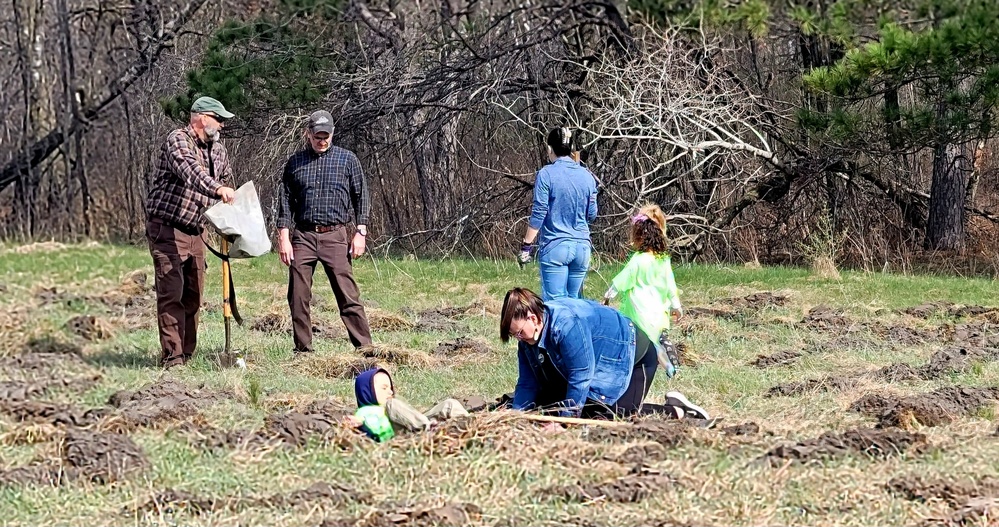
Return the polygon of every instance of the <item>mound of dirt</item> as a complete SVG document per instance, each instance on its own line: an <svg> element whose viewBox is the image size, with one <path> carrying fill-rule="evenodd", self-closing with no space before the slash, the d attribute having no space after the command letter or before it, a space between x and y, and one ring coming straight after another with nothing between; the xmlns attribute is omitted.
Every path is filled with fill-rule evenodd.
<svg viewBox="0 0 999 527"><path fill-rule="evenodd" d="M899 397L869 394L851 404L850 410L878 419L878 428L897 427L908 428L916 425L935 426L952 422L955 417L967 414L999 399L999 387L977 388L951 386L939 389L932 392L915 396Z"/></svg>
<svg viewBox="0 0 999 527"><path fill-rule="evenodd" d="M398 506L394 504L382 504L377 510L357 518L326 518L319 527L370 527L392 525L403 527L428 526L451 527L462 527L477 522L481 519L481 509L476 505L469 503L446 503L434 505L412 507Z"/></svg>
<svg viewBox="0 0 999 527"><path fill-rule="evenodd" d="M992 361L999 360L999 349L993 348L969 347L953 347L940 350L934 353L927 364L920 369L920 377L924 379L935 379L951 373L960 373L968 370L975 361Z"/></svg>
<svg viewBox="0 0 999 527"><path fill-rule="evenodd" d="M176 514L183 512L198 515L224 509L226 504L212 498L203 498L182 490L166 489L159 492L142 505L134 509L126 509L122 513L130 516L136 513L157 515Z"/></svg>
<svg viewBox="0 0 999 527"><path fill-rule="evenodd" d="M309 487L285 494L280 493L261 498L225 497L227 498L199 497L186 491L174 489L166 489L159 492L142 505L134 509L125 509L122 514L129 515L146 513L158 515L165 514L175 514L181 512L196 515L223 510L236 511L248 508L301 508L312 509L339 508L351 503L359 503L366 504L371 502L370 494L357 491L341 484L318 482Z"/></svg>
<svg viewBox="0 0 999 527"><path fill-rule="evenodd" d="M947 310L953 304L945 302L928 302L922 304L901 310L901 313L910 315L911 316L925 319Z"/></svg>
<svg viewBox="0 0 999 527"><path fill-rule="evenodd" d="M144 387L136 391L122 390L111 395L108 404L119 409L114 416L114 421L121 426L121 430L127 430L139 427L154 427L166 421L186 419L195 415L201 407L214 402L220 398L220 394L200 389L194 389L173 380L165 379Z"/></svg>
<svg viewBox="0 0 999 527"><path fill-rule="evenodd" d="M142 470L148 467L149 463L143 451L128 437L120 434L97 433L71 427L67 432L61 451L61 459L40 461L21 467L0 471L0 485L58 485L76 481L87 481L99 484L113 483Z"/></svg>
<svg viewBox="0 0 999 527"><path fill-rule="evenodd" d="M85 410L66 404L29 400L0 404L0 412L10 416L18 423L45 424L56 426L83 427L95 425L107 416L109 412L104 408Z"/></svg>
<svg viewBox="0 0 999 527"><path fill-rule="evenodd" d="M645 444L630 445L624 451L617 455L611 456L606 456L605 459L626 465L639 466L652 462L664 461L667 457L667 451L666 447L659 443L643 443Z"/></svg>
<svg viewBox="0 0 999 527"><path fill-rule="evenodd" d="M725 309L706 307L696 307L685 308L685 314L689 317L695 318L702 317L709 317L720 318L730 320L737 318L739 314L731 310Z"/></svg>
<svg viewBox="0 0 999 527"><path fill-rule="evenodd" d="M71 429L67 434L62 453L64 461L70 466L80 470L81 476L91 481L102 484L111 483L120 479L132 472L139 471L150 465L144 453L130 438L122 434L89 432L81 430Z"/></svg>
<svg viewBox="0 0 999 527"><path fill-rule="evenodd" d="M318 482L306 488L285 494L276 494L272 496L254 501L255 505L275 508L284 507L301 507L305 508L324 507L342 507L352 503L370 504L372 499L371 495L338 483Z"/></svg>
<svg viewBox="0 0 999 527"><path fill-rule="evenodd" d="M592 428L584 435L584 439L591 441L617 443L622 443L636 441L650 441L658 443L668 448L673 448L683 443L688 439L691 426L686 420L679 420L664 421L656 420L645 420L636 422L627 426L623 426Z"/></svg>
<svg viewBox="0 0 999 527"><path fill-rule="evenodd" d="M113 337L112 325L107 321L92 315L79 315L73 317L66 322L65 327L70 333L89 341L96 341L103 340Z"/></svg>
<svg viewBox="0 0 999 527"><path fill-rule="evenodd" d="M923 344L929 341L934 341L940 339L940 332L938 331L911 327L904 325L886 325L879 322L876 322L868 326L872 333L896 346L914 346Z"/></svg>
<svg viewBox="0 0 999 527"><path fill-rule="evenodd" d="M750 364L759 368L767 368L790 364L794 362L803 355L802 353L791 350L783 350L770 355L758 355L756 359L750 363Z"/></svg>
<svg viewBox="0 0 999 527"><path fill-rule="evenodd" d="M81 356L82 352L82 348L78 345L62 341L55 337L51 336L43 336L45 337L32 338L27 342L24 349L24 353L29 354L55 354L74 355Z"/></svg>
<svg viewBox="0 0 999 527"><path fill-rule="evenodd" d="M737 425L728 426L721 429L721 432L726 435L740 436L747 435L754 435L760 433L760 426L754 422L748 422Z"/></svg>
<svg viewBox="0 0 999 527"><path fill-rule="evenodd" d="M250 330L268 333L283 333L291 330L291 323L290 318L282 314L272 312L256 318L250 325Z"/></svg>
<svg viewBox="0 0 999 527"><path fill-rule="evenodd" d="M334 430L339 424L340 419L333 416L327 416L322 414L310 413L309 414L294 411L281 414L269 415L265 420L265 430L288 443L304 447L310 437L317 436L322 437Z"/></svg>
<svg viewBox="0 0 999 527"><path fill-rule="evenodd" d="M876 459L884 459L911 451L918 453L927 446L926 435L895 429L882 430L878 429L853 429L842 433L827 432L815 439L805 441L792 445L782 445L771 450L763 456L773 464L780 464L784 460L790 459L801 462L844 456L854 453L860 453Z"/></svg>
<svg viewBox="0 0 999 527"><path fill-rule="evenodd" d="M479 339L460 337L453 341L449 341L441 342L433 352L434 355L449 357L465 356L479 354L489 354L491 350L488 344Z"/></svg>
<svg viewBox="0 0 999 527"><path fill-rule="evenodd" d="M946 517L942 518L929 518L920 525L923 527L953 527L992 526L996 524L995 518L999 518L999 497L984 497L972 499Z"/></svg>
<svg viewBox="0 0 999 527"><path fill-rule="evenodd" d="M857 385L858 381L857 377L845 376L830 376L823 378L775 385L768 390L764 397L791 396L796 396L808 393L836 391L845 391L853 388Z"/></svg>
<svg viewBox="0 0 999 527"><path fill-rule="evenodd" d="M631 473L623 477L597 483L578 483L569 485L552 487L542 490L543 494L559 497L571 502L607 501L618 503L636 503L658 493L676 484L676 480L671 476L639 467Z"/></svg>
<svg viewBox="0 0 999 527"><path fill-rule="evenodd" d="M24 401L45 393L54 388L67 389L80 392L87 390L96 384L100 377L95 375L94 377L83 377L75 379L55 380L47 380L40 382L18 381L0 381L0 412L3 406L11 403Z"/></svg>
<svg viewBox="0 0 999 527"><path fill-rule="evenodd" d="M841 330L849 327L852 323L845 315L843 310L837 309L823 305L819 305L811 309L805 317L799 323L814 331L822 331Z"/></svg>
<svg viewBox="0 0 999 527"><path fill-rule="evenodd" d="M911 476L893 478L886 485L887 490L908 500L925 502L936 499L943 500L956 507L975 498L994 496L999 496L999 479L987 476L977 481L949 481L940 479L934 480L928 480L919 475L909 475Z"/></svg>
<svg viewBox="0 0 999 527"><path fill-rule="evenodd" d="M873 374L874 378L878 380L890 383L896 383L906 381L922 379L920 370L909 365L901 363L895 363L876 370Z"/></svg>
<svg viewBox="0 0 999 527"><path fill-rule="evenodd" d="M966 346L993 348L999 347L999 325L985 322L975 322L973 323L953 325L944 325L941 329L941 334L945 341Z"/></svg>

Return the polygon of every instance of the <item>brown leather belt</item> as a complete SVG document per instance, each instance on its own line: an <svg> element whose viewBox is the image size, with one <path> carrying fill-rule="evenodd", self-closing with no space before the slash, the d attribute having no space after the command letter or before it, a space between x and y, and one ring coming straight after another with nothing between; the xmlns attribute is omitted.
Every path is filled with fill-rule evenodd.
<svg viewBox="0 0 999 527"><path fill-rule="evenodd" d="M309 224L296 224L296 229L306 232L327 233L335 230L344 226L344 224L323 225Z"/></svg>

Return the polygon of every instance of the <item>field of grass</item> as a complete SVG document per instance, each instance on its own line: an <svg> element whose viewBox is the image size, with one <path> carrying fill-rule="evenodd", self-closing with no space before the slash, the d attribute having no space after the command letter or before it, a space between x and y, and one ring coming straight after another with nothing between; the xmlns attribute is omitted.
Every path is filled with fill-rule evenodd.
<svg viewBox="0 0 999 527"><path fill-rule="evenodd" d="M152 267L145 247L43 244L0 249L0 525L149 525L423 525L674 525L999 525L999 432L996 421L999 378L999 317L994 280L843 272L840 280L818 279L806 269L703 265L677 266L676 275L687 314L673 333L686 361L676 379L657 378L649 398L660 403L666 390L679 390L722 419L709 429L695 423L642 421L608 429L573 427L554 434L505 412L483 412L428 433L377 445L337 425L340 414L353 411L353 387L347 367L359 361L343 330L324 274L316 273L313 318L321 330L313 357L293 358L285 297L287 273L275 255L232 264L244 325L234 329L233 343L250 363L245 372L228 366L223 349L219 264L210 260L197 360L184 367L162 372L151 297ZM507 288L538 285L537 267L519 270L513 261L362 260L354 267L379 345L402 397L423 409L446 397L482 396L489 402L512 390L516 379L515 348L498 340L497 309ZM620 265L603 263L589 273L585 295L598 298ZM139 397L150 384L175 390L156 399Z"/></svg>

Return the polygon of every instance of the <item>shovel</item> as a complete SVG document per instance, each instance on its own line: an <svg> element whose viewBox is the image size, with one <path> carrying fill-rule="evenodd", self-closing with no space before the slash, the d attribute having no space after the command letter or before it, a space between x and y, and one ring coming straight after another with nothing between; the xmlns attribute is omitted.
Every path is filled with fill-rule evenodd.
<svg viewBox="0 0 999 527"><path fill-rule="evenodd" d="M223 303L222 303L224 327L225 341L224 348L225 356L232 356L231 343L231 322L233 318L233 309L230 294L232 287L230 262L228 258L223 258L221 263L222 273L222 289ZM229 237L222 235L220 245L220 253L224 255L228 255L230 243ZM237 352L236 365L242 369L246 368L245 360L242 356L241 352Z"/></svg>

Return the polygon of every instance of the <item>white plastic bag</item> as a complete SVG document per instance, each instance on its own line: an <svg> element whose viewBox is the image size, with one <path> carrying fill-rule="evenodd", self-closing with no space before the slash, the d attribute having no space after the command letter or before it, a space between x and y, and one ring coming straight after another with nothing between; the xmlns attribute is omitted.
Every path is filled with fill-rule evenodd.
<svg viewBox="0 0 999 527"><path fill-rule="evenodd" d="M235 192L235 197L232 204L227 204L221 201L203 212L206 218L221 234L236 237L230 246L229 257L234 258L250 258L260 256L270 252L271 246L258 196L255 189L254 183L250 181L238 188Z"/></svg>

